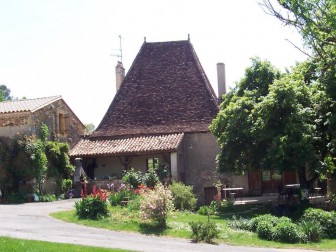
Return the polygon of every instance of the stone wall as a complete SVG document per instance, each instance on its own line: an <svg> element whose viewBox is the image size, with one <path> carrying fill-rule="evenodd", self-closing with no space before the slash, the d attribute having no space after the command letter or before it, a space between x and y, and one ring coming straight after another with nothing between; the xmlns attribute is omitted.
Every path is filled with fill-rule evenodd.
<svg viewBox="0 0 336 252"><path fill-rule="evenodd" d="M32 126L29 119L30 113L28 112L19 112L17 113L9 113L1 114L0 117L0 136L5 137L13 137L18 134L22 133L26 133L30 131Z"/></svg>
<svg viewBox="0 0 336 252"><path fill-rule="evenodd" d="M183 160L184 162L184 175L183 175L186 185L192 185L199 199L199 204L204 204L205 195L204 194L204 188L213 187L215 182L218 178L216 172L216 155L220 152L220 148L216 141L215 137L209 132L203 133L194 133L186 134L184 138L183 148L184 150Z"/></svg>
<svg viewBox="0 0 336 252"><path fill-rule="evenodd" d="M33 113L33 118L35 131L38 132L40 127L43 122L48 126L51 139L63 142L68 142L71 148L79 141L84 134L85 127L76 116L63 100L57 100L51 104L42 108L39 110ZM69 115L69 131L66 133L60 133L59 128L59 114L65 114Z"/></svg>

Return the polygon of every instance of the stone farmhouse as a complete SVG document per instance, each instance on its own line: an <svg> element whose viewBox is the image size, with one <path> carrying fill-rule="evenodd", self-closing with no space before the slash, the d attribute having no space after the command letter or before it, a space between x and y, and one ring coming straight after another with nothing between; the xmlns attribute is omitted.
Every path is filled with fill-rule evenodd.
<svg viewBox="0 0 336 252"><path fill-rule="evenodd" d="M7 137L12 138L19 134L25 134L29 135L34 134L38 135L40 126L43 123L47 125L49 129L50 139L69 143L70 147L74 146L82 137L84 134L85 127L83 124L64 101L61 96L54 96L42 98L17 100L1 102L0 105L0 137Z"/></svg>
<svg viewBox="0 0 336 252"><path fill-rule="evenodd" d="M88 176L99 184L108 183L108 179L121 177L122 172L132 167L145 173L149 167L168 167L172 178L177 181L182 181L188 185L192 185L199 198L201 204L210 203L217 192L214 183L219 179L228 186L242 187L245 193L258 194L278 192L279 184L296 182L296 174L280 174L275 171L256 171L240 176L225 174L219 177L216 173L216 155L220 152L220 148L215 138L209 130L209 126L219 111L218 100L189 39L185 41L161 42L149 43L145 41L126 76L122 63L118 63L116 67L116 84L117 92L100 124L91 136L82 140L71 150L70 155L74 158L79 157L83 158L83 166ZM224 63L218 63L217 68L219 97L226 93Z"/></svg>
<svg viewBox="0 0 336 252"><path fill-rule="evenodd" d="M188 41L161 42L149 43L145 41L126 76L122 64L119 62L116 68L117 92L112 102L100 124L92 135L86 139L81 140L70 152L71 157L83 157L83 166L89 178L98 180L114 177L120 177L123 171L132 167L145 173L149 166L159 167L167 166L173 179L193 186L200 199L204 201L206 188L213 187L216 178L215 173L216 167L215 158L220 149L216 140L208 128L211 122L219 110L217 98L202 67L191 43Z"/></svg>

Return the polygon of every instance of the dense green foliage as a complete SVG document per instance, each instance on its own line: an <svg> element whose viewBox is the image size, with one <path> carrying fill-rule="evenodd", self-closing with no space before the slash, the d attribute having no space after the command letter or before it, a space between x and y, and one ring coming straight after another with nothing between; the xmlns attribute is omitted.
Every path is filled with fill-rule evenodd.
<svg viewBox="0 0 336 252"><path fill-rule="evenodd" d="M105 217L109 215L109 213L106 201L104 201L101 197L92 195L90 195L75 203L76 213L76 214L79 218L88 219L97 219Z"/></svg>
<svg viewBox="0 0 336 252"><path fill-rule="evenodd" d="M322 177L335 175L336 139L336 109L335 105L336 97L336 4L334 0L277 0L281 7L280 10L268 0L263 0L264 4L265 10L274 16L284 24L296 28L301 35L305 44L305 48L301 49L309 56L309 61L305 64L305 68L299 69L301 74L304 76L303 81L307 86L316 85L320 93L316 95L314 100L315 104L313 112L317 115L315 119L316 134L314 139L317 140L314 147L319 151L314 151L314 156L320 164L318 174ZM316 164L310 165L315 167Z"/></svg>
<svg viewBox="0 0 336 252"><path fill-rule="evenodd" d="M148 187L154 188L156 184L160 182L159 179L159 178L154 168L152 167L151 166L143 177L143 180L144 184Z"/></svg>
<svg viewBox="0 0 336 252"><path fill-rule="evenodd" d="M302 220L307 221L309 221L317 223L321 228L322 232L322 236L325 237L329 238L334 239L336 238L336 212L329 212L319 209L310 208L305 211L303 217L302 215Z"/></svg>
<svg viewBox="0 0 336 252"><path fill-rule="evenodd" d="M56 201L56 197L55 194L44 194L46 195L42 195L39 197L39 201L42 202L51 202Z"/></svg>
<svg viewBox="0 0 336 252"><path fill-rule="evenodd" d="M192 186L188 186L184 184L181 182L173 182L169 187L172 193L173 198L173 202L176 209L181 210L192 210L196 207L197 199L194 193L193 194L193 190Z"/></svg>
<svg viewBox="0 0 336 252"><path fill-rule="evenodd" d="M219 231L215 223L213 222L205 222L198 221L200 222L190 222L189 224L191 228L192 232L191 236L192 238L195 242L204 241L208 243L212 243L215 238L218 238L219 235Z"/></svg>
<svg viewBox="0 0 336 252"><path fill-rule="evenodd" d="M12 100L13 97L10 95L11 91L12 90L8 89L6 85L0 85L0 102L5 101Z"/></svg>
<svg viewBox="0 0 336 252"><path fill-rule="evenodd" d="M300 183L303 188L308 188L317 177L325 175L331 166L326 164L326 149L328 144L324 125L325 121L323 117L327 101L325 90L311 76L307 77L312 65L308 62L298 65L289 72L281 75L269 62L253 58L251 67L246 70L245 77L238 83L236 88L224 97L219 113L212 123L210 129L217 138L222 150L218 157L218 172L233 172L239 174L258 168L267 170L274 169L281 171L288 170L298 171ZM307 167L313 176L308 182L306 178Z"/></svg>
<svg viewBox="0 0 336 252"><path fill-rule="evenodd" d="M233 220L228 222L228 224L231 228L251 231L256 233L260 239L271 240L288 243L296 243L319 242L323 239L335 239L336 235L336 212L330 212L319 209L308 208L303 213L299 221L295 222L287 217L277 217L270 214L260 215L249 220L241 218L239 219L234 218Z"/></svg>
<svg viewBox="0 0 336 252"><path fill-rule="evenodd" d="M66 191L72 188L72 182L65 179L69 179L73 173L74 169L70 162L68 154L69 148L68 144L55 141L48 141L48 127L43 123L40 128L40 132L39 137L32 135L20 135L13 139L1 139L0 144L1 161L7 172L7 182L5 183L5 189L9 191L17 192L20 181L27 182L36 179L36 188L28 188L28 192L41 194L41 188L47 177L56 179L59 190L53 193L67 192Z"/></svg>
<svg viewBox="0 0 336 252"><path fill-rule="evenodd" d="M127 184L131 186L131 187L135 189L139 187L139 186L142 182L142 175L141 171L135 171L134 168L129 169L131 170L126 170L123 175L122 177L122 181Z"/></svg>

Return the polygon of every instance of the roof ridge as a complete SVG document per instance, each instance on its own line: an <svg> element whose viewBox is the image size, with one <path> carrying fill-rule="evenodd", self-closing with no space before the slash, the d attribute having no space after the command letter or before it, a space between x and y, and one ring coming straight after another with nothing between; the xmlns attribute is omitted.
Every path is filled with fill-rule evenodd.
<svg viewBox="0 0 336 252"><path fill-rule="evenodd" d="M22 112L26 112L31 111L29 112L34 112L58 100L62 99L63 98L59 95L57 96L43 97L30 99L12 100L10 101L0 102L0 113L7 113Z"/></svg>
<svg viewBox="0 0 336 252"><path fill-rule="evenodd" d="M24 98L20 99L8 100L0 102L1 103L19 102L24 101L39 100L43 99L56 98L54 99L58 98L62 98L62 96L60 95L57 95L53 96L42 97L34 98Z"/></svg>

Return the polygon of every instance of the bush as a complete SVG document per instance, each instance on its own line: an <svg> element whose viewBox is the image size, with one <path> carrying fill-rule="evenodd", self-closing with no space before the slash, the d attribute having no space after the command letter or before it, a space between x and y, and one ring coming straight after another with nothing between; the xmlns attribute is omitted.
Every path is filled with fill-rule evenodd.
<svg viewBox="0 0 336 252"><path fill-rule="evenodd" d="M263 220L259 222L257 227L256 232L259 238L268 240L272 240L273 236L273 232L274 228L273 223L270 222L265 220Z"/></svg>
<svg viewBox="0 0 336 252"><path fill-rule="evenodd" d="M42 202L51 202L56 201L56 197L55 194L47 194L39 196L39 201Z"/></svg>
<svg viewBox="0 0 336 252"><path fill-rule="evenodd" d="M125 171L122 177L122 181L127 184L132 188L136 189L142 182L142 173L139 171L135 171L134 168L130 168L132 169Z"/></svg>
<svg viewBox="0 0 336 252"><path fill-rule="evenodd" d="M61 189L63 193L65 193L69 191L73 188L73 181L70 179L64 179L62 180Z"/></svg>
<svg viewBox="0 0 336 252"><path fill-rule="evenodd" d="M176 209L181 210L192 210L196 207L197 199L192 190L192 186L188 186L184 184L181 182L173 182L171 186L170 187L173 197L173 202Z"/></svg>
<svg viewBox="0 0 336 252"><path fill-rule="evenodd" d="M231 200L215 200L210 203L210 206L214 211L216 213L222 214L227 212L233 210L234 206L234 202Z"/></svg>
<svg viewBox="0 0 336 252"><path fill-rule="evenodd" d="M140 210L141 200L142 199L140 195L136 195L138 196L134 196L136 197L128 203L127 207L129 211L138 211Z"/></svg>
<svg viewBox="0 0 336 252"><path fill-rule="evenodd" d="M244 230L251 231L251 220L249 219L245 219L240 217L238 220L235 215L232 220L228 220L227 223L230 228Z"/></svg>
<svg viewBox="0 0 336 252"><path fill-rule="evenodd" d="M113 206L121 205L121 202L127 198L129 200L133 200L136 196L133 190L127 189L126 187L122 187L120 191L115 192L111 192L108 199L112 207Z"/></svg>
<svg viewBox="0 0 336 252"><path fill-rule="evenodd" d="M213 222L209 222L205 223L198 221L200 222L193 222L189 223L190 227L191 227L192 233L191 237L195 242L204 241L208 243L212 243L213 241L213 239L218 238L219 234L219 229L218 231L216 224Z"/></svg>
<svg viewBox="0 0 336 252"><path fill-rule="evenodd" d="M154 169L155 168L150 168L146 174L144 175L143 179L146 186L149 187L154 188L157 183L159 182L159 178Z"/></svg>
<svg viewBox="0 0 336 252"><path fill-rule="evenodd" d="M322 231L321 227L319 223L315 221L302 221L300 224L300 226L303 232L306 236L308 241L313 242L320 242L322 237Z"/></svg>
<svg viewBox="0 0 336 252"><path fill-rule="evenodd" d="M158 183L153 190L144 192L142 195L142 200L140 206L140 212L143 218L147 219L151 219L157 223L159 227L166 227L166 221L168 216L174 208L171 191L163 186L161 183Z"/></svg>
<svg viewBox="0 0 336 252"><path fill-rule="evenodd" d="M109 213L106 202L101 197L92 195L90 195L75 203L76 213L77 216L82 219L97 219L108 216L110 214Z"/></svg>
<svg viewBox="0 0 336 252"><path fill-rule="evenodd" d="M277 224L274 228L274 233L273 231L274 236L274 240L281 242L290 243L296 243L305 242L305 238L306 238L304 234L296 224L291 222L286 221L282 221Z"/></svg>
<svg viewBox="0 0 336 252"><path fill-rule="evenodd" d="M202 215L206 215L210 214L208 215L213 215L214 213L213 209L207 206L201 206L197 212L197 213Z"/></svg>
<svg viewBox="0 0 336 252"><path fill-rule="evenodd" d="M259 224L260 222L265 221L269 222L272 226L275 226L277 223L279 219L279 218L270 214L264 214L266 215L262 215L252 218L251 221L251 231L256 232Z"/></svg>
<svg viewBox="0 0 336 252"><path fill-rule="evenodd" d="M328 212L321 209L309 208L303 213L302 219L304 221L312 221L320 224L320 225L322 229L322 238L328 238L332 239L336 238L336 212L332 211L333 212Z"/></svg>

